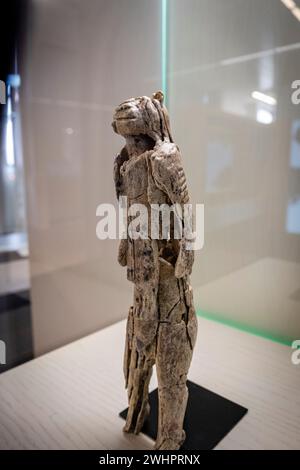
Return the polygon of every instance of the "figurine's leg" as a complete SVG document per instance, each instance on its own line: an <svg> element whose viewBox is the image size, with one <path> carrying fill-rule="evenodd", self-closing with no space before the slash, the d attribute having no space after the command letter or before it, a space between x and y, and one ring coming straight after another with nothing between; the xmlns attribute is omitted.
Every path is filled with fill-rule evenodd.
<svg viewBox="0 0 300 470"><path fill-rule="evenodd" d="M169 318L169 322L164 322L160 323L158 334L157 343L156 365L158 381L159 405L159 420L158 433L155 448L161 450L175 450L180 448L185 438L185 433L183 430L183 424L188 397L188 391L186 385L187 375L192 357L194 343L196 338L197 328L197 321L194 308L181 302L173 310Z"/></svg>
<svg viewBox="0 0 300 470"><path fill-rule="evenodd" d="M148 399L148 389L154 362L154 355L150 351L145 353L137 351L135 346L131 353L130 367L128 381L128 397L129 407L125 425L123 430L126 432L131 432L137 434L139 433L150 410Z"/></svg>
<svg viewBox="0 0 300 470"><path fill-rule="evenodd" d="M141 290L135 287L135 305L130 310L127 325L126 338L127 336L124 360L124 370L126 385L128 389L128 397L129 407L124 430L125 432L139 433L150 410L148 398L148 389L153 367L155 360L155 350L157 326L156 316L156 295L157 289L150 286L152 288Z"/></svg>

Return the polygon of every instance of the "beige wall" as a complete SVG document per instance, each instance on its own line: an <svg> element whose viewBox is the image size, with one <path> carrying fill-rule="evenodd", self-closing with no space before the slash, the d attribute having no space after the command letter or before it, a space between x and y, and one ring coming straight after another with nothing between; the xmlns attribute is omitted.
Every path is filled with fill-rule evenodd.
<svg viewBox="0 0 300 470"><path fill-rule="evenodd" d="M115 202L112 174L113 158L122 145L122 139L112 132L111 124L114 107L126 98L142 94L150 94L160 86L160 2L155 0L52 0L48 2L31 1L27 34L27 52L23 64L23 115L28 206L28 220L31 267L34 344L36 354L42 353L114 322L126 316L131 298L131 290L126 280L126 275L116 262L117 242L96 240L96 206L103 202Z"/></svg>

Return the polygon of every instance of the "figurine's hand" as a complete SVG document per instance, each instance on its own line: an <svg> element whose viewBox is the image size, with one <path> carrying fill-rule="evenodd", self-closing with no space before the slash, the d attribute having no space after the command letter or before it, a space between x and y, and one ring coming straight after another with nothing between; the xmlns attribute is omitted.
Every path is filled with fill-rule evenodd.
<svg viewBox="0 0 300 470"><path fill-rule="evenodd" d="M128 240L126 239L121 239L119 246L118 253L118 261L121 266L126 266L127 264L127 246Z"/></svg>
<svg viewBox="0 0 300 470"><path fill-rule="evenodd" d="M186 241L187 240L183 239L180 242L180 248L177 260L175 266L175 275L177 278L181 278L187 275L190 275L192 271L193 261L194 263L194 251L192 250L187 250L186 245Z"/></svg>

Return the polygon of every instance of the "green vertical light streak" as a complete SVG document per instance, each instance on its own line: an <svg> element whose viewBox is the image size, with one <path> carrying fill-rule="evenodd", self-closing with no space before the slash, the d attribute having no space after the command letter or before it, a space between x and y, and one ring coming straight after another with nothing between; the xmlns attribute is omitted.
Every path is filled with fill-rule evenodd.
<svg viewBox="0 0 300 470"><path fill-rule="evenodd" d="M168 100L168 76L167 78L168 72L168 0L161 0L161 73L162 91L164 94L165 99L164 101L167 106Z"/></svg>

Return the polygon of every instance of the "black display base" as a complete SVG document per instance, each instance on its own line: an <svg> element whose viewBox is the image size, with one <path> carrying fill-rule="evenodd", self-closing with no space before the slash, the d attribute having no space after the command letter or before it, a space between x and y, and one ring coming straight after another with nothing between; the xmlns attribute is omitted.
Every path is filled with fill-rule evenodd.
<svg viewBox="0 0 300 470"><path fill-rule="evenodd" d="M187 381L187 385L189 392L189 398L184 423L184 427L186 434L186 439L182 446L181 450L211 450L223 439L248 411L247 409L223 397L192 382ZM157 432L158 410L158 391L156 389L149 394L149 399L151 410L150 414L141 431L155 441ZM128 408L125 409L118 415L126 420Z"/></svg>

